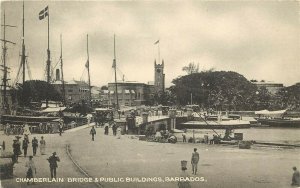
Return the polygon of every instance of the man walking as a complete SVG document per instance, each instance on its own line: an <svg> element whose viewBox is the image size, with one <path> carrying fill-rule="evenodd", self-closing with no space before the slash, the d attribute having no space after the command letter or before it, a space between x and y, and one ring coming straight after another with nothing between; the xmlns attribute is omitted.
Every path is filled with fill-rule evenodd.
<svg viewBox="0 0 300 188"><path fill-rule="evenodd" d="M56 152L53 152L52 156L51 156L47 159L49 163L51 175L51 178L56 178L56 168L58 167L57 162L60 162L60 160L58 156L56 156Z"/></svg>
<svg viewBox="0 0 300 188"><path fill-rule="evenodd" d="M197 152L197 148L194 148L194 153L193 151L191 161L193 174L195 174L196 176L197 171L197 167L199 160L199 153Z"/></svg>
<svg viewBox="0 0 300 188"><path fill-rule="evenodd" d="M36 155L36 151L38 146L38 141L35 136L34 139L32 141L33 155L34 157Z"/></svg>
<svg viewBox="0 0 300 188"><path fill-rule="evenodd" d="M27 153L27 151L29 142L27 138L27 137L24 136L24 138L22 144L22 148L24 152L24 156L26 159Z"/></svg>
<svg viewBox="0 0 300 188"><path fill-rule="evenodd" d="M183 140L183 142L186 142L186 132L185 130L182 134Z"/></svg>
<svg viewBox="0 0 300 188"><path fill-rule="evenodd" d="M63 120L60 120L59 125L59 135L61 136L62 135L63 127Z"/></svg>
<svg viewBox="0 0 300 188"><path fill-rule="evenodd" d="M94 141L94 135L96 135L96 131L94 127L94 125L90 131L91 136L92 134L92 141Z"/></svg>
<svg viewBox="0 0 300 188"><path fill-rule="evenodd" d="M13 148L14 157L13 160L14 158L13 162L15 163L18 163L18 157L21 153L20 146L21 148L21 145L19 141L17 140L19 139L15 139L13 140L14 144L13 142Z"/></svg>

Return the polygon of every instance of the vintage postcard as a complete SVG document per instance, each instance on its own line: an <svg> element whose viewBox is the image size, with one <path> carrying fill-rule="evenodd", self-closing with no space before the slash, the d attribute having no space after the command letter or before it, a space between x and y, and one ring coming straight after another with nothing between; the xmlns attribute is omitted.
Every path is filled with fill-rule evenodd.
<svg viewBox="0 0 300 188"><path fill-rule="evenodd" d="M0 188L30 187L119 188L188 188L192 187L215 188L286 188L300 186L300 77L300 5L298 1L169 1L165 0L149 1L92 1L55 0L41 1L1 0L1 13L0 113Z"/></svg>

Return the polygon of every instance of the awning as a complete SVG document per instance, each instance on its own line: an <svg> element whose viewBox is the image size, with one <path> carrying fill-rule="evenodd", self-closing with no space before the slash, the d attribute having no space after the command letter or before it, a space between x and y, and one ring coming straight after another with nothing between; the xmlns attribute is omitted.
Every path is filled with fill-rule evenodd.
<svg viewBox="0 0 300 188"><path fill-rule="evenodd" d="M45 113L56 112L62 111L66 109L66 107L50 107L48 108L47 108L41 111L41 113Z"/></svg>
<svg viewBox="0 0 300 188"><path fill-rule="evenodd" d="M105 108L95 108L95 111L111 111L111 109Z"/></svg>
<svg viewBox="0 0 300 188"><path fill-rule="evenodd" d="M263 110L261 111L255 111L255 114L260 115L277 116L279 116L284 114L287 110L273 111Z"/></svg>

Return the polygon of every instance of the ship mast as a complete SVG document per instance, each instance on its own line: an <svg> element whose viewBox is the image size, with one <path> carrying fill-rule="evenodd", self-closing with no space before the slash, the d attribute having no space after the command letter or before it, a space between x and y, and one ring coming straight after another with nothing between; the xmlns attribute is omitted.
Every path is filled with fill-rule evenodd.
<svg viewBox="0 0 300 188"><path fill-rule="evenodd" d="M89 93L89 101L90 107L92 107L91 94L91 86L90 77L90 73L89 58L89 52L88 48L89 50L88 45L88 33L87 36L87 65L86 65L88 73L88 79Z"/></svg>
<svg viewBox="0 0 300 188"><path fill-rule="evenodd" d="M8 112L8 104L7 93L7 89L8 83L7 83L9 79L8 78L8 69L6 59L7 50L6 43L16 44L10 41L6 40L6 27L15 27L17 26L8 25L6 24L5 19L5 12L4 10L4 15L3 20L4 18L4 24L2 26L4 27L3 34L3 39L0 40L3 42L3 65L0 66L3 67L3 77L2 81L3 91L2 108L5 114L6 113Z"/></svg>
<svg viewBox="0 0 300 188"><path fill-rule="evenodd" d="M61 51L60 59L61 61L61 74L62 86L63 92L62 90L63 101L63 105L66 106L65 90L64 76L63 71L63 65L62 50L62 35L60 35L60 39Z"/></svg>
<svg viewBox="0 0 300 188"><path fill-rule="evenodd" d="M25 37L24 32L25 34L24 23L24 0L23 3L23 12L22 27L22 48L21 61L22 71L23 73L22 82L24 88L25 78L25 65L26 61L25 48Z"/></svg>
<svg viewBox="0 0 300 188"><path fill-rule="evenodd" d="M116 54L115 45L116 47L115 42L115 34L114 36L114 54L113 65L115 73L115 92L116 100L117 104L116 107L117 113L119 109L118 93L117 84L117 75L116 71L117 67L116 60ZM120 115L118 112L119 115L119 119L120 119Z"/></svg>
<svg viewBox="0 0 300 188"><path fill-rule="evenodd" d="M48 7L48 12L47 16L48 20L48 42L47 55L47 59L46 64L47 64L46 68L47 72L47 83L50 84L50 79L51 81L50 74L51 63L50 58L50 49L49 45L50 47L49 40L49 29L50 31L49 27L50 17L49 9ZM46 108L48 108L48 94L46 97Z"/></svg>

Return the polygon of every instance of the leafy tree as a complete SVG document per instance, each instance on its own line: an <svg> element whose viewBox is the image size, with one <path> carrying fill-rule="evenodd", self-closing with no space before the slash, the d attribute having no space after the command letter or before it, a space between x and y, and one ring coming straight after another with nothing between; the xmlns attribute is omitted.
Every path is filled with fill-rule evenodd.
<svg viewBox="0 0 300 188"><path fill-rule="evenodd" d="M101 85L101 90L108 90L108 86L104 85L102 87Z"/></svg>
<svg viewBox="0 0 300 188"><path fill-rule="evenodd" d="M300 84L296 84L285 88L283 88L277 92L273 98L274 98L274 102L272 104L272 108L275 109L285 109L296 110L300 110Z"/></svg>
<svg viewBox="0 0 300 188"><path fill-rule="evenodd" d="M255 99L255 92L257 91L257 87L246 79L245 77L235 72L217 71L204 71L180 77L173 80L174 87L173 85L170 90L176 97L178 103L182 105L190 104L191 93L193 97L193 103L201 105L204 108L213 108L216 110L244 110L248 110L254 107L253 102Z"/></svg>
<svg viewBox="0 0 300 188"><path fill-rule="evenodd" d="M43 100L47 100L45 99L56 101L62 101L62 97L60 93L53 87L53 85L47 83L47 82L39 80L27 80L29 81L25 81L24 85L20 84L18 85L16 89L14 89L13 96L13 98L17 101L19 105L24 106L29 106L31 101L32 102L40 102Z"/></svg>

